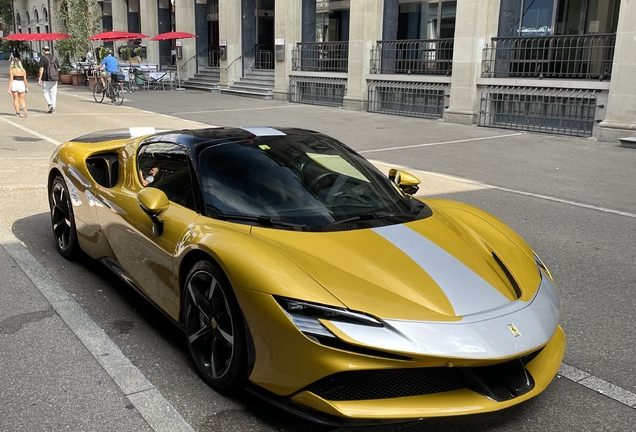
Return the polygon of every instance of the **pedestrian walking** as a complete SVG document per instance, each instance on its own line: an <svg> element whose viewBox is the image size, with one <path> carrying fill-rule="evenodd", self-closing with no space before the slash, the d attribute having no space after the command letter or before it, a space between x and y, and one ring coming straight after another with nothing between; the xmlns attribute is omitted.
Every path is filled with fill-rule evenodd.
<svg viewBox="0 0 636 432"><path fill-rule="evenodd" d="M42 87L43 94L48 106L47 112L51 114L55 113L56 103L57 87L59 76L60 65L58 59L50 53L50 47L45 45L42 49L43 54L40 59L39 64L39 71L38 82Z"/></svg>
<svg viewBox="0 0 636 432"><path fill-rule="evenodd" d="M8 94L12 95L13 99L13 103L17 117L20 117L20 110L21 108L25 118L28 116L25 99L25 95L28 90L27 74L22 64L18 54L14 54L12 61L11 59L9 74Z"/></svg>

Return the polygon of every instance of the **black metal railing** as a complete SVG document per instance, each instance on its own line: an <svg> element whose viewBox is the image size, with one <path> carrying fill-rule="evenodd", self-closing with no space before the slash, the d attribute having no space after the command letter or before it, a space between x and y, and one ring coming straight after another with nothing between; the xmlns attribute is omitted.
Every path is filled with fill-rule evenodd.
<svg viewBox="0 0 636 432"><path fill-rule="evenodd" d="M430 83L404 82L380 81L373 81L368 88L368 104L367 111L388 114L428 118L442 118L448 96L447 92L448 86L444 84Z"/></svg>
<svg viewBox="0 0 636 432"><path fill-rule="evenodd" d="M264 50L256 49L255 69L261 69L272 70L274 69L274 65L273 52L268 50Z"/></svg>
<svg viewBox="0 0 636 432"><path fill-rule="evenodd" d="M292 70L309 71L344 72L348 71L348 56L349 42L311 42L309 43L297 43L292 53Z"/></svg>
<svg viewBox="0 0 636 432"><path fill-rule="evenodd" d="M211 67L220 67L221 53L220 47L217 45L208 45L208 66Z"/></svg>
<svg viewBox="0 0 636 432"><path fill-rule="evenodd" d="M480 99L479 126L532 131L563 135L581 136L586 137L592 136L596 115L596 109L604 107L597 104L596 90L500 86L486 86Z"/></svg>
<svg viewBox="0 0 636 432"><path fill-rule="evenodd" d="M454 39L435 39L431 40L411 40L389 41L377 41L376 46L371 51L371 73L394 74L412 74L451 75L454 43Z"/></svg>
<svg viewBox="0 0 636 432"><path fill-rule="evenodd" d="M493 38L491 46L486 46L482 63L482 76L499 78L518 77L584 79L598 79L602 80L611 78L616 34L595 34L593 35L528 37Z"/></svg>
<svg viewBox="0 0 636 432"><path fill-rule="evenodd" d="M312 77L296 77L292 76L290 80L290 86L289 101L293 102L316 105L330 106L339 107L343 106L344 97L346 96L346 90L347 80L342 78Z"/></svg>

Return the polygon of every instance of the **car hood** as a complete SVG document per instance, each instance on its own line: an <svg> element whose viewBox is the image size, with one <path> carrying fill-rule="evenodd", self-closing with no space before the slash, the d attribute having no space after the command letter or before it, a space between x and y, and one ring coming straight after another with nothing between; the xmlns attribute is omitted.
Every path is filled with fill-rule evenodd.
<svg viewBox="0 0 636 432"><path fill-rule="evenodd" d="M539 287L541 279L536 265L531 257L496 228L478 217L471 221L471 228L462 220L442 211L435 211L431 217L410 223L389 225L384 227L333 232L301 232L255 227L251 233L280 252L302 269L348 308L368 313L382 319L429 321L458 321L465 317L486 313L490 316L498 309L506 310L506 306L514 301L530 301Z"/></svg>

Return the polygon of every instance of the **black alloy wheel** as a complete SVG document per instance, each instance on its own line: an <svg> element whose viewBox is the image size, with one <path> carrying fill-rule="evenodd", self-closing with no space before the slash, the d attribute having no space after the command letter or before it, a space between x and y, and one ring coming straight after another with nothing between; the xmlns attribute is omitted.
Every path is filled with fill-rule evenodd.
<svg viewBox="0 0 636 432"><path fill-rule="evenodd" d="M211 261L204 260L196 263L189 272L184 287L184 321L187 341L192 357L201 376L216 390L232 393L237 393L244 389L247 384L247 357L245 329L242 313L228 279L219 267Z"/></svg>
<svg viewBox="0 0 636 432"><path fill-rule="evenodd" d="M96 82L93 89L93 96L95 101L99 103L101 103L104 99L104 87L101 83L100 77L96 77Z"/></svg>
<svg viewBox="0 0 636 432"><path fill-rule="evenodd" d="M49 194L49 202L53 234L56 244L56 248L63 257L70 259L74 257L78 254L80 249L78 243L76 227L73 210L67 187L63 178L58 176L51 183Z"/></svg>

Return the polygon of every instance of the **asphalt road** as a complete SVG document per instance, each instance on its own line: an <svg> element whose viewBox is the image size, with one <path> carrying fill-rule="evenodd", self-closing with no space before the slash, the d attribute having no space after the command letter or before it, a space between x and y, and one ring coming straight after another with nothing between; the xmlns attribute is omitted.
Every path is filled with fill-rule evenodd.
<svg viewBox="0 0 636 432"><path fill-rule="evenodd" d="M405 167L422 179L421 194L465 201L495 214L525 237L553 272L562 294L562 323L569 341L561 375L538 397L505 411L475 416L425 420L420 422L368 428L364 431L636 431L636 338L634 310L636 298L636 151L591 140L449 124L441 122L190 91L140 91L127 95L122 107L94 103L87 88L60 86L57 114L49 115L42 95L33 83L28 98L30 117L16 119L8 96L0 108L0 226L11 232L54 282L67 293L195 431L327 431L336 429L317 426L286 414L249 395L232 399L218 394L196 376L182 333L100 264L87 260L68 262L55 252L50 231L46 185L47 162L56 145L73 137L98 130L135 126L186 128L205 126L292 126L309 128L332 135L379 164ZM86 384L98 402L76 409L88 418L77 428L77 413L28 409L28 396L21 399L2 385L34 391L39 385L48 389L45 398L72 401L87 397L57 383L34 382L40 364L9 368L19 355L38 357L37 350L53 340L55 348L75 347L72 333L59 322L55 332L30 338L18 331L11 334L12 351L0 345L0 406L0 431L37 430L161 430L134 412L115 418L93 412L124 398L122 390L81 349L75 354L80 372L72 379L89 381L100 375L102 384ZM0 337L13 314L37 300L13 294L15 282L25 278L0 244ZM0 63L0 86L6 85L6 62ZM56 317L54 310L45 316L46 320Z"/></svg>

